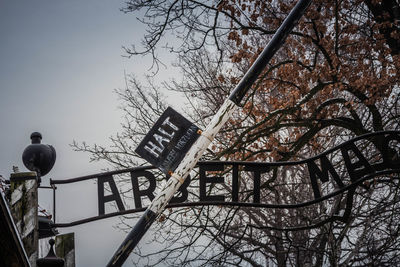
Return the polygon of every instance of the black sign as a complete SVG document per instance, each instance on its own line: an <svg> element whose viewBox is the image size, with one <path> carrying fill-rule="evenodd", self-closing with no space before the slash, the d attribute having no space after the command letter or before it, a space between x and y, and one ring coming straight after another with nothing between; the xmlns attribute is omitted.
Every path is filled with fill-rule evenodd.
<svg viewBox="0 0 400 267"><path fill-rule="evenodd" d="M199 128L170 107L168 107L139 145L135 151L137 153L143 158L166 174L169 174L174 171L190 148L197 139L199 135Z"/></svg>

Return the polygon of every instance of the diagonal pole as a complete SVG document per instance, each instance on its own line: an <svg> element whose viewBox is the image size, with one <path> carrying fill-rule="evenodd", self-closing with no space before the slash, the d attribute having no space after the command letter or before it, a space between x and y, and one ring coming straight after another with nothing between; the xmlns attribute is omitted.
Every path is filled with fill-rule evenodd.
<svg viewBox="0 0 400 267"><path fill-rule="evenodd" d="M242 100L246 93L251 87L262 71L276 52L282 45L287 37L304 13L312 0L299 0L295 6L279 28L263 51L238 84L227 99L222 105L209 124L187 153L166 184L149 206L117 250L106 267L112 267L121 266L146 232L159 215L162 213L165 207L187 177L216 135L223 126L228 120L236 108L240 105Z"/></svg>

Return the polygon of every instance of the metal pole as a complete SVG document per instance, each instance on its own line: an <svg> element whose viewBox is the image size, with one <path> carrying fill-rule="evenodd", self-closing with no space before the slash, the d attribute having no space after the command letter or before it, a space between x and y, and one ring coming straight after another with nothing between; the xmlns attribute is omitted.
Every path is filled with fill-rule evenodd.
<svg viewBox="0 0 400 267"><path fill-rule="evenodd" d="M53 222L55 225L56 221L56 188L57 190L56 185L53 184L52 186L53 190Z"/></svg>
<svg viewBox="0 0 400 267"><path fill-rule="evenodd" d="M279 28L258 58L247 72L228 98L222 105L217 113L203 132L187 153L182 161L175 170L171 177L163 188L147 209L115 253L107 266L112 267L121 266L157 217L161 214L165 207L187 177L216 135L232 114L235 109L239 106L241 101L254 82L276 52L281 46L298 21L303 15L311 0L299 0L299 1Z"/></svg>

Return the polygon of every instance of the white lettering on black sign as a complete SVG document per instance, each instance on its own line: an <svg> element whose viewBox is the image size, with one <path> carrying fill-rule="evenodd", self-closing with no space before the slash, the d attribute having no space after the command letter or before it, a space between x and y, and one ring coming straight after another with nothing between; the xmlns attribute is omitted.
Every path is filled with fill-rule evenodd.
<svg viewBox="0 0 400 267"><path fill-rule="evenodd" d="M157 130L157 133L154 133L153 136L155 143L151 141L148 142L143 148L152 154L156 157L159 157L164 150L165 148L163 142L167 144L170 142L175 134L179 129L176 125L172 124L169 120L170 119L168 116ZM172 130L171 132L167 132L167 127L171 128Z"/></svg>
<svg viewBox="0 0 400 267"><path fill-rule="evenodd" d="M135 151L142 157L166 174L174 171L189 149L198 137L198 133L199 128L193 124L173 109L169 107L161 116L153 126Z"/></svg>

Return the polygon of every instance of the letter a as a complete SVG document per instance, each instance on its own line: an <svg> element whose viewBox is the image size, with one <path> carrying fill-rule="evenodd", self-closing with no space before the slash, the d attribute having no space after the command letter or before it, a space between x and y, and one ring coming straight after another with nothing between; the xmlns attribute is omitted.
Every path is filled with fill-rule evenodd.
<svg viewBox="0 0 400 267"><path fill-rule="evenodd" d="M374 170L368 162L367 160L361 153L355 145L356 144L352 143L342 148L341 149L342 155L345 161L345 164L352 182L356 182L359 179L367 174L373 173L375 171ZM353 151L353 152L358 159L359 160L353 163L352 163L348 151Z"/></svg>
<svg viewBox="0 0 400 267"><path fill-rule="evenodd" d="M117 205L119 211L124 211L125 209L122 201L114 181L113 177L111 175L109 176L103 177L99 177L97 178L98 190L98 209L99 215L104 215L105 213L105 203L108 202L115 201ZM105 196L104 187L104 183L108 183L110 187L112 194Z"/></svg>

